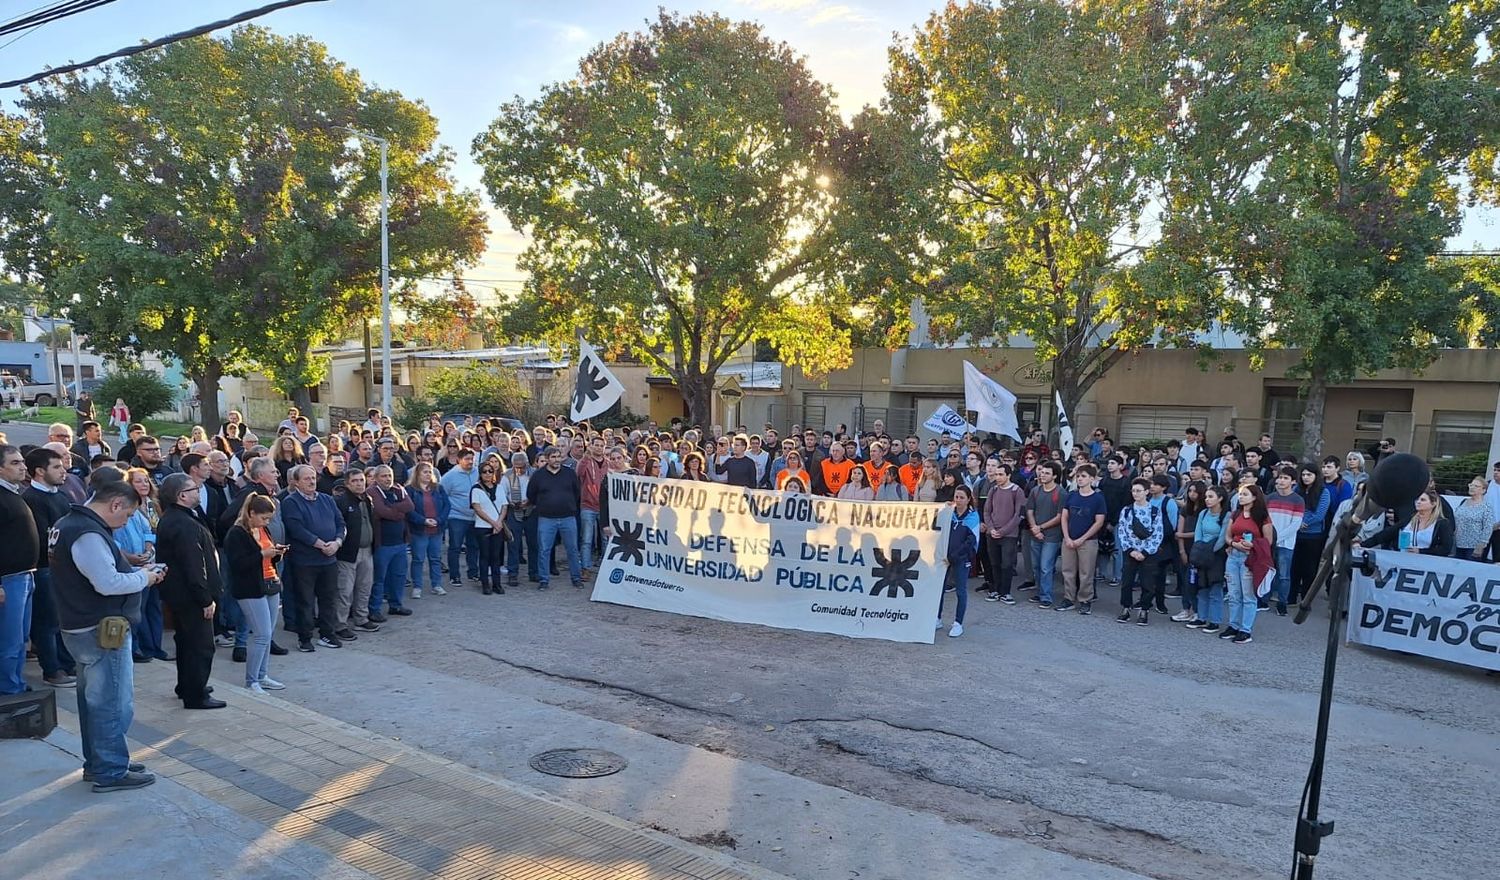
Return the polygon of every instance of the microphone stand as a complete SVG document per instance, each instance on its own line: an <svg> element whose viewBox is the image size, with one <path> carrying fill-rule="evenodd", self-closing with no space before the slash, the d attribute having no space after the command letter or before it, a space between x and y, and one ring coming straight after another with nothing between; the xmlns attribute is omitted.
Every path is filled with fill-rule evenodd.
<svg viewBox="0 0 1500 880"><path fill-rule="evenodd" d="M1338 651L1342 638L1341 630L1347 606L1352 566L1352 542L1364 520L1357 514L1376 515L1365 506L1368 482L1361 485L1348 513L1340 520L1326 543L1317 575L1300 601L1295 621L1298 625L1307 618L1314 600L1325 584L1329 586L1330 616L1313 756L1303 794L1295 835L1295 857L1291 880L1312 880L1315 861L1320 852L1321 840L1334 832L1334 821L1320 821L1319 809Z"/></svg>

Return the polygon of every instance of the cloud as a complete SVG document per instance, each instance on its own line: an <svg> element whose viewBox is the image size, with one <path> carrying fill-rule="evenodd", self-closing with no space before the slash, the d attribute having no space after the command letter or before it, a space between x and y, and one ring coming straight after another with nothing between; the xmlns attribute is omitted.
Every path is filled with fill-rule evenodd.
<svg viewBox="0 0 1500 880"><path fill-rule="evenodd" d="M524 26L544 29L552 32L558 42L575 45L586 43L590 40L588 32L582 27L568 22L540 19L527 19L517 23Z"/></svg>
<svg viewBox="0 0 1500 880"><path fill-rule="evenodd" d="M871 22L871 18L849 6L840 4L822 7L806 21L809 26L816 26L833 22L864 23Z"/></svg>
<svg viewBox="0 0 1500 880"><path fill-rule="evenodd" d="M750 7L759 11L774 12L786 12L795 11L818 5L819 0L737 0L742 4Z"/></svg>

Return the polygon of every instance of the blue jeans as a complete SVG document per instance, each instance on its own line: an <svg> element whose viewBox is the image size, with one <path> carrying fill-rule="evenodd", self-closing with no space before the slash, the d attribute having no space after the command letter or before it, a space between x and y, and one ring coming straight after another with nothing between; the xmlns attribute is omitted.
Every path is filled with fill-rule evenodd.
<svg viewBox="0 0 1500 880"><path fill-rule="evenodd" d="M371 596L369 602L369 610L371 614L380 613L382 597L391 609L397 609L403 606L402 600L409 566L406 561L407 545L403 543L396 545L383 545L374 549L373 556L374 575Z"/></svg>
<svg viewBox="0 0 1500 880"><path fill-rule="evenodd" d="M1224 623L1224 585L1222 581L1215 581L1211 583L1204 583L1205 576L1200 568L1199 573L1200 580L1197 589L1195 613L1199 619L1218 625Z"/></svg>
<svg viewBox="0 0 1500 880"><path fill-rule="evenodd" d="M536 563L540 586L546 586L550 580L549 563L554 545L561 538L567 557L570 577L573 584L581 584L582 580L578 543L578 528L577 519L573 517L532 517L538 519L538 550Z"/></svg>
<svg viewBox="0 0 1500 880"><path fill-rule="evenodd" d="M1241 632L1250 633L1257 610L1256 587L1244 553L1230 551L1226 567L1226 599L1228 607L1228 625Z"/></svg>
<svg viewBox="0 0 1500 880"><path fill-rule="evenodd" d="M582 568L587 569L593 568L593 547L598 527L599 512L595 510L582 509L580 517L582 526L581 539Z"/></svg>
<svg viewBox="0 0 1500 880"><path fill-rule="evenodd" d="M62 632L63 642L78 663L78 679L76 687L80 734L84 758L84 771L97 780L117 780L126 773L130 761L126 735L133 720L133 678L132 641L127 632L122 648L104 649L99 646L97 628L77 633Z"/></svg>
<svg viewBox="0 0 1500 880"><path fill-rule="evenodd" d="M155 586L149 586L142 592L141 619L132 629L133 650L140 655L154 658L163 654L163 616L159 588Z"/></svg>
<svg viewBox="0 0 1500 880"><path fill-rule="evenodd" d="M409 545L411 557L410 568L410 580L415 590L423 588L422 571L424 559L428 568L429 580L429 587L434 588L441 586L441 554L443 538L442 533L428 534L423 531L414 530Z"/></svg>
<svg viewBox="0 0 1500 880"><path fill-rule="evenodd" d="M232 600L225 604L234 604L239 608L245 626L250 632L245 669L245 682L247 687L268 676L269 651L282 593L259 598Z"/></svg>
<svg viewBox="0 0 1500 880"><path fill-rule="evenodd" d="M230 580L231 576L227 565L223 565L221 559L221 572L223 583L223 599L217 603L216 626L225 631L233 631L234 647L241 648L248 645L247 623L238 601L232 598L233 585Z"/></svg>
<svg viewBox="0 0 1500 880"><path fill-rule="evenodd" d="M479 565L478 554L478 547L473 538L473 518L463 519L450 516L446 523L448 540L448 551L447 564L450 581L460 581L459 553L462 546L467 563L468 578L472 580L476 578Z"/></svg>
<svg viewBox="0 0 1500 880"><path fill-rule="evenodd" d="M955 623L962 624L964 620L967 606L969 571L969 562L964 564L951 566L945 578L945 582L955 586L956 606L954 618ZM944 597L940 597L939 618L937 623L941 624L942 602Z"/></svg>
<svg viewBox="0 0 1500 880"><path fill-rule="evenodd" d="M1283 548L1278 545L1274 550L1277 573L1276 586L1276 595L1280 604L1285 605L1290 594L1292 560L1296 547Z"/></svg>
<svg viewBox="0 0 1500 880"><path fill-rule="evenodd" d="M70 675L74 674L74 661L61 640L57 607L50 580L50 568L40 568L35 572L32 617L29 629L31 641L44 676L51 676L61 672Z"/></svg>
<svg viewBox="0 0 1500 880"><path fill-rule="evenodd" d="M0 694L18 694L30 689L23 676L26 656L26 644L31 626L33 597L35 586L34 571L4 575L0 580L0 588L4 591L5 602L0 608Z"/></svg>
<svg viewBox="0 0 1500 880"><path fill-rule="evenodd" d="M281 612L285 628L295 633L299 630L300 594L294 585L296 581L295 568L288 558L283 557L283 561L278 569L278 573L283 584Z"/></svg>
<svg viewBox="0 0 1500 880"><path fill-rule="evenodd" d="M1033 575L1038 588L1038 598L1048 602L1052 602L1056 567L1062 546L1061 541L1033 541L1031 543L1031 556Z"/></svg>
<svg viewBox="0 0 1500 880"><path fill-rule="evenodd" d="M514 584L518 581L521 562L520 558L523 546L523 541L527 554L527 572L530 579L534 581L538 580L537 566L539 558L538 549L538 518L534 515L522 520L513 511L506 516L511 536L507 549L507 563L509 583Z"/></svg>

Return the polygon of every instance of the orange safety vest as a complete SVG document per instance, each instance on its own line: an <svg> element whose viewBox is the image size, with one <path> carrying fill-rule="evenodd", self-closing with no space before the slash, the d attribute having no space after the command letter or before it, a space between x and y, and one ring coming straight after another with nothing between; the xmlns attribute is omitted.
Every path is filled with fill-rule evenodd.
<svg viewBox="0 0 1500 880"><path fill-rule="evenodd" d="M853 462L846 458L840 461L836 462L831 458L826 458L820 463L823 479L825 493L830 496L836 496L843 486L848 482L849 476L855 466Z"/></svg>

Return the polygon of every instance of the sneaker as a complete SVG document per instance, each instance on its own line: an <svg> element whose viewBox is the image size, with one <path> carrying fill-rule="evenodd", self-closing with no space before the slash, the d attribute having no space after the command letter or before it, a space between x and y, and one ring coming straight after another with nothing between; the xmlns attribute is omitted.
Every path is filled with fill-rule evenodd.
<svg viewBox="0 0 1500 880"><path fill-rule="evenodd" d="M943 622L941 618L937 618L935 625L935 630L941 630L943 626Z"/></svg>
<svg viewBox="0 0 1500 880"><path fill-rule="evenodd" d="M258 683L263 690L283 690L286 686L282 683L274 679L267 676L260 679Z"/></svg>
<svg viewBox="0 0 1500 880"><path fill-rule="evenodd" d="M1131 619L1131 614L1129 609L1126 609L1116 618L1117 622L1124 623L1129 623Z"/></svg>
<svg viewBox="0 0 1500 880"><path fill-rule="evenodd" d="M1181 622L1185 623L1195 619L1196 615L1192 612L1184 610L1173 615L1170 619L1174 622Z"/></svg>
<svg viewBox="0 0 1500 880"><path fill-rule="evenodd" d="M431 589L431 593L436 596L440 596L447 595L447 591L440 585L434 585Z"/></svg>
<svg viewBox="0 0 1500 880"><path fill-rule="evenodd" d="M572 585L575 589L582 589L584 586L583 582L579 581L575 581Z"/></svg>
<svg viewBox="0 0 1500 880"><path fill-rule="evenodd" d="M366 622L354 625L354 629L364 632L376 632L380 630L380 626L367 620Z"/></svg>
<svg viewBox="0 0 1500 880"><path fill-rule="evenodd" d="M1040 608L1045 609L1050 609L1054 607L1054 603L1050 600L1046 599L1041 599L1038 604Z"/></svg>
<svg viewBox="0 0 1500 880"><path fill-rule="evenodd" d="M948 633L948 637L955 638L960 637L963 633L963 627L961 623L955 622L950 629Z"/></svg>
<svg viewBox="0 0 1500 880"><path fill-rule="evenodd" d="M1232 639L1232 644L1248 644L1254 641L1250 633L1241 632Z"/></svg>
<svg viewBox="0 0 1500 880"><path fill-rule="evenodd" d="M1011 594L1004 594L999 597L999 601L1005 604L1014 606L1016 604L1016 600Z"/></svg>
<svg viewBox="0 0 1500 880"><path fill-rule="evenodd" d="M135 773L145 773L146 767L143 763L130 762L127 768L128 772ZM82 772L82 778L84 782L93 783L96 777L86 771Z"/></svg>
<svg viewBox="0 0 1500 880"><path fill-rule="evenodd" d="M1239 633L1235 628L1226 626L1218 637L1225 640L1237 637Z"/></svg>
<svg viewBox="0 0 1500 880"><path fill-rule="evenodd" d="M1145 626L1149 625L1149 611L1143 609L1138 612L1136 621L1136 625L1141 626Z"/></svg>
<svg viewBox="0 0 1500 880"><path fill-rule="evenodd" d="M1079 615L1090 615L1092 612L1092 602L1082 602L1079 607Z"/></svg>
<svg viewBox="0 0 1500 880"><path fill-rule="evenodd" d="M342 647L342 642L336 637L325 637L318 638L317 644L325 648L336 649Z"/></svg>
<svg viewBox="0 0 1500 880"><path fill-rule="evenodd" d="M248 685L247 684L247 689L253 693L263 695L267 695L265 690L260 682L254 682Z"/></svg>
<svg viewBox="0 0 1500 880"><path fill-rule="evenodd" d="M1164 602L1165 601L1158 601L1155 605L1155 612L1165 616L1169 613Z"/></svg>
<svg viewBox="0 0 1500 880"><path fill-rule="evenodd" d="M368 614L368 620L377 624L387 622L387 617L376 612Z"/></svg>
<svg viewBox="0 0 1500 880"><path fill-rule="evenodd" d="M311 640L300 640L298 646L298 652L311 653L315 651L315 648Z"/></svg>
<svg viewBox="0 0 1500 880"><path fill-rule="evenodd" d="M422 599L422 589L418 588L414 588L411 592L411 599Z"/></svg>
<svg viewBox="0 0 1500 880"><path fill-rule="evenodd" d="M1187 622L1186 623L1186 628L1193 629L1198 629L1208 626L1207 622L1195 617L1195 618Z"/></svg>
<svg viewBox="0 0 1500 880"><path fill-rule="evenodd" d="M234 647L232 653L232 661L238 663L246 662L247 656L247 648L243 646Z"/></svg>
<svg viewBox="0 0 1500 880"><path fill-rule="evenodd" d="M152 773L128 771L119 778L110 780L95 780L92 785L92 791L99 793L128 790L149 786L157 780Z"/></svg>
<svg viewBox="0 0 1500 880"><path fill-rule="evenodd" d="M1026 581L1016 588L1018 592L1022 592L1036 589L1036 585L1034 581Z"/></svg>
<svg viewBox="0 0 1500 880"><path fill-rule="evenodd" d="M234 646L234 639L230 636L221 634L214 637L214 642L215 646L221 648Z"/></svg>
<svg viewBox="0 0 1500 880"><path fill-rule="evenodd" d="M1065 599L1064 600L1054 605L1054 610L1061 612L1071 610L1075 608L1075 603Z"/></svg>
<svg viewBox="0 0 1500 880"><path fill-rule="evenodd" d="M349 628L345 628L340 630L336 631L335 635L342 641L355 641L359 637Z"/></svg>
<svg viewBox="0 0 1500 880"><path fill-rule="evenodd" d="M455 589L459 589L463 586L462 582L456 578L451 578L449 584L449 586ZM434 588L434 593L437 593L437 588Z"/></svg>
<svg viewBox="0 0 1500 880"><path fill-rule="evenodd" d="M1209 634L1217 634L1220 630L1220 625L1215 623L1205 622L1202 627L1202 632Z"/></svg>
<svg viewBox="0 0 1500 880"><path fill-rule="evenodd" d="M44 676L44 682L49 685L55 688L75 688L77 683L76 677L62 672L59 672L52 675Z"/></svg>
<svg viewBox="0 0 1500 880"><path fill-rule="evenodd" d="M391 615L400 616L409 616L414 613L410 609L403 607L399 607L397 608L391 608L389 612Z"/></svg>
<svg viewBox="0 0 1500 880"><path fill-rule="evenodd" d="M283 656L289 653L288 649L280 645L273 640L270 644L269 653L274 656Z"/></svg>
<svg viewBox="0 0 1500 880"><path fill-rule="evenodd" d="M984 601L991 602L997 602L1001 599L998 593L992 591L987 594Z"/></svg>
<svg viewBox="0 0 1500 880"><path fill-rule="evenodd" d="M1121 584L1117 578L1110 578L1107 584L1110 587L1117 587Z"/></svg>
<svg viewBox="0 0 1500 880"><path fill-rule="evenodd" d="M1044 600L1038 595L1029 596L1027 601L1032 604L1041 604Z"/></svg>
<svg viewBox="0 0 1500 880"><path fill-rule="evenodd" d="M1285 603L1278 603L1276 610L1277 615L1285 617L1288 613L1287 606Z"/></svg>

